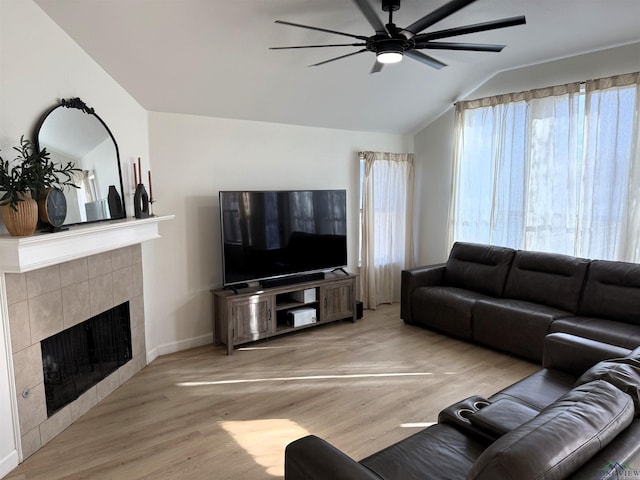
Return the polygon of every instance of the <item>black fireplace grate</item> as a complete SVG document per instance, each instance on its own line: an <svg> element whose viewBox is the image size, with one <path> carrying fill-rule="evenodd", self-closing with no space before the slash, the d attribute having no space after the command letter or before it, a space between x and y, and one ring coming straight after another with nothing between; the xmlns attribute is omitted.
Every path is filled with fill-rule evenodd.
<svg viewBox="0 0 640 480"><path fill-rule="evenodd" d="M49 417L68 404L130 360L132 356L129 302L124 303L46 339L41 342L42 360L47 411Z"/></svg>

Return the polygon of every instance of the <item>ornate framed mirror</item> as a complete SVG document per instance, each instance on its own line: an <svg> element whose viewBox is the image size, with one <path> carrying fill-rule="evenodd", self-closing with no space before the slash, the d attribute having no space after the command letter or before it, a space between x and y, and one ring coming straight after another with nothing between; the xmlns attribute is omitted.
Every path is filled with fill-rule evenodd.
<svg viewBox="0 0 640 480"><path fill-rule="evenodd" d="M66 198L67 210L64 225L70 225L125 218L126 216L121 169L118 146L109 128L99 116L79 98L61 99L60 104L46 111L36 128L34 137L37 149L46 148L54 162L64 164L71 162L80 170L74 178L74 183L80 188L65 188L64 193Z"/></svg>

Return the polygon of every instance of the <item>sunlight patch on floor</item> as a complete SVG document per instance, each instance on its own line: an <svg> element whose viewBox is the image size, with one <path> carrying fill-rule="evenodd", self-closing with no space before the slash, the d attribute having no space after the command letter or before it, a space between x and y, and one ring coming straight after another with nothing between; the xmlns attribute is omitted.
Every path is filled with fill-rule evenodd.
<svg viewBox="0 0 640 480"><path fill-rule="evenodd" d="M402 428L425 428L433 425L437 423L435 422L417 422L413 423L404 423L399 426Z"/></svg>
<svg viewBox="0 0 640 480"><path fill-rule="evenodd" d="M291 346L269 346L265 347L237 347L237 351L250 351L265 350L286 349L291 349Z"/></svg>
<svg viewBox="0 0 640 480"><path fill-rule="evenodd" d="M181 382L175 384L176 386L189 387L221 385L249 383L292 381L327 380L344 379L377 378L411 377L416 376L428 376L434 374L427 372L406 372L402 373L381 373L359 374L329 375L297 376L299 377L274 377L268 378L246 379L225 380L213 381Z"/></svg>
<svg viewBox="0 0 640 480"><path fill-rule="evenodd" d="M284 473L284 452L287 444L299 438L306 436L309 432L294 422L288 419L266 419L264 420L230 421L220 422L221 427L231 435L238 445L251 455L257 464L265 468L268 474L282 477Z"/></svg>

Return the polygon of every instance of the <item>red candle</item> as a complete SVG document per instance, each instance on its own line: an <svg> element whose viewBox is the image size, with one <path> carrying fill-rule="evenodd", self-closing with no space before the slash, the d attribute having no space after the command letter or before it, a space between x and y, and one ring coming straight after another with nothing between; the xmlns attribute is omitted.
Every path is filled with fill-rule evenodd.
<svg viewBox="0 0 640 480"><path fill-rule="evenodd" d="M143 181L142 182L141 166L141 160L139 156L138 158L138 174L141 184Z"/></svg>
<svg viewBox="0 0 640 480"><path fill-rule="evenodd" d="M149 194L150 202L154 201L153 200L152 184L151 177L151 173L149 169L148 173L149 189Z"/></svg>
<svg viewBox="0 0 640 480"><path fill-rule="evenodd" d="M135 162L133 164L134 182L134 188L136 187L138 183L137 180L137 172Z"/></svg>

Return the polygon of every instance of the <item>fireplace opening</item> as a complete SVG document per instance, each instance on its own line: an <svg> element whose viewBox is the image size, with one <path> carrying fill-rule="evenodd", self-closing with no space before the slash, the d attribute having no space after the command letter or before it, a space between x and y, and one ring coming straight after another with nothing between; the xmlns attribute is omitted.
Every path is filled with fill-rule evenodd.
<svg viewBox="0 0 640 480"><path fill-rule="evenodd" d="M41 342L42 358L45 392L48 417L76 399L82 394L130 360L132 355L129 301L124 303L46 339Z"/></svg>

